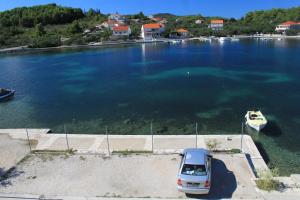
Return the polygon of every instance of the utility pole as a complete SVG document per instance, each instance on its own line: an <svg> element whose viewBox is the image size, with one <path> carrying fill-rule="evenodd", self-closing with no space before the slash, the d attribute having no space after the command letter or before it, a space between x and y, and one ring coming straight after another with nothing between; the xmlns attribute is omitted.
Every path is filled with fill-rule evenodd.
<svg viewBox="0 0 300 200"><path fill-rule="evenodd" d="M196 148L198 148L197 146L197 142L198 138L197 140L198 134L198 123L196 122L195 130L196 132Z"/></svg>
<svg viewBox="0 0 300 200"><path fill-rule="evenodd" d="M150 129L151 134L152 146L152 154L154 150L154 144L153 131L153 125L151 120Z"/></svg>
<svg viewBox="0 0 300 200"><path fill-rule="evenodd" d="M106 125L105 129L106 127L106 137L107 141L108 153L110 157L110 149L108 135L108 129Z"/></svg>
<svg viewBox="0 0 300 200"><path fill-rule="evenodd" d="M243 147L242 149L243 145L243 141L244 129L244 124L242 121L242 125L241 136L241 147L240 148L242 153L243 151Z"/></svg>
<svg viewBox="0 0 300 200"><path fill-rule="evenodd" d="M66 140L67 146L68 152L69 150L69 145L67 133L66 126L64 123L64 129Z"/></svg>
<svg viewBox="0 0 300 200"><path fill-rule="evenodd" d="M31 153L32 149L30 141L28 131L26 127L26 132L29 146L30 151Z"/></svg>

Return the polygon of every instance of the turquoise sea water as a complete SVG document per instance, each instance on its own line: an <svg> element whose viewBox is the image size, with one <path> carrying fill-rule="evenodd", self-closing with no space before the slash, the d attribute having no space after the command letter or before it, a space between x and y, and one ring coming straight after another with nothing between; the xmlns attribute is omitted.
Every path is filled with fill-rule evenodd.
<svg viewBox="0 0 300 200"><path fill-rule="evenodd" d="M279 167L282 174L295 173L300 173L300 103L300 40L265 41L244 39L239 42L212 43L200 42L194 42L182 44L147 44L79 50L61 50L19 55L0 55L0 87L13 88L17 91L15 98L11 101L0 104L0 128L38 127L47 127L60 132L64 129L62 124L66 124L68 131L74 133L104 133L107 125L111 134L149 134L149 127L152 120L155 134L193 134L196 121L199 125L199 134L217 134L240 133L246 111L254 107L261 109L266 115L269 123L261 135L253 135L265 158L271 166Z"/></svg>

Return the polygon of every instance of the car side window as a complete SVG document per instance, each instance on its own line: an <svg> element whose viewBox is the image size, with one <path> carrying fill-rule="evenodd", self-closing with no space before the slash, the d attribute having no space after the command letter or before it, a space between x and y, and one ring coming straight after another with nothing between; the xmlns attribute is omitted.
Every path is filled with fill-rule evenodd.
<svg viewBox="0 0 300 200"><path fill-rule="evenodd" d="M182 157L181 155L181 159L179 171L180 173L181 167L182 169L183 162L185 155L185 153Z"/></svg>

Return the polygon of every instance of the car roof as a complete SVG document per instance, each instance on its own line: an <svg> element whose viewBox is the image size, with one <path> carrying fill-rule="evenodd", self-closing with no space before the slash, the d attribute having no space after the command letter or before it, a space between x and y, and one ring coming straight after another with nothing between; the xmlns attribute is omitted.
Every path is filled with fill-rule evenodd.
<svg viewBox="0 0 300 200"><path fill-rule="evenodd" d="M207 150L203 149L190 148L190 149L184 149L185 159L184 163L187 164L192 164L205 165L205 155L208 154Z"/></svg>

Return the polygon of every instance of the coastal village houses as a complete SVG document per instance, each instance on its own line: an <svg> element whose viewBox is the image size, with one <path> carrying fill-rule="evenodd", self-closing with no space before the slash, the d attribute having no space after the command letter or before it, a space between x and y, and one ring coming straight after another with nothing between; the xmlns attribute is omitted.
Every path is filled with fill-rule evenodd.
<svg viewBox="0 0 300 200"><path fill-rule="evenodd" d="M107 28L111 30L114 28L112 27L115 27L123 25L123 23L121 23L115 20L110 20L103 22L101 25L102 27Z"/></svg>
<svg viewBox="0 0 300 200"><path fill-rule="evenodd" d="M214 19L216 20L211 20L211 22L209 26L208 27L212 29L214 31L218 31L223 30L224 22L224 20L220 19Z"/></svg>
<svg viewBox="0 0 300 200"><path fill-rule="evenodd" d="M108 20L104 22L99 26L106 28L107 28L112 31L113 36L119 37L124 36L128 36L132 33L131 32L130 26L126 25L126 18L118 13L114 13L116 14L111 14L108 18Z"/></svg>
<svg viewBox="0 0 300 200"><path fill-rule="evenodd" d="M187 38L189 35L189 31L185 29L181 28L182 29L179 29L176 31L178 34L180 38Z"/></svg>
<svg viewBox="0 0 300 200"><path fill-rule="evenodd" d="M156 22L156 23L165 24L168 22L166 19L157 17L155 18L150 19Z"/></svg>
<svg viewBox="0 0 300 200"><path fill-rule="evenodd" d="M156 38L160 38L162 33L165 29L165 26L162 24L156 23L152 23L150 24L144 24L141 29L141 35L144 40L152 40Z"/></svg>
<svg viewBox="0 0 300 200"><path fill-rule="evenodd" d="M187 29L181 28L179 29L178 29L175 31L171 33L170 34L170 38L178 39L182 39L190 37L189 36L189 31Z"/></svg>
<svg viewBox="0 0 300 200"><path fill-rule="evenodd" d="M300 22L286 21L288 22L285 22L281 24L277 25L275 31L280 33L284 33L289 30L300 30Z"/></svg>
<svg viewBox="0 0 300 200"><path fill-rule="evenodd" d="M122 15L120 15L117 11L115 14L111 14L108 18L109 20L113 20L118 22L121 23L126 23L126 18Z"/></svg>
<svg viewBox="0 0 300 200"><path fill-rule="evenodd" d="M117 26L113 27L113 35L116 36L129 36L131 34L131 30L129 26L128 26L122 25L124 26Z"/></svg>

